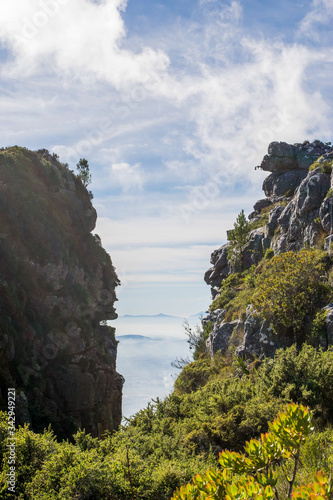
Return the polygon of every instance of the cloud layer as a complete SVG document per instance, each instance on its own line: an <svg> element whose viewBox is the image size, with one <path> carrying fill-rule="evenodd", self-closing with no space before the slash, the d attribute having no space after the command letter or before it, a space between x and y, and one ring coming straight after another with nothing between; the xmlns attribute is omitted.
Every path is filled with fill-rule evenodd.
<svg viewBox="0 0 333 500"><path fill-rule="evenodd" d="M194 282L208 265L211 246L225 242L225 233L241 209L251 210L251 204L259 197L262 174L253 168L262 158L272 140L299 142L309 139L331 140L332 121L331 90L333 53L328 21L332 19L332 0L314 0L289 29L293 36L265 36L253 31L247 23L247 9L252 2L203 0L193 3L193 12L186 18L176 18L166 26L162 17L157 27L134 37L128 24L124 24L127 2L120 0L13 0L0 5L1 80L0 103L3 115L0 131L5 146L17 143L34 148L46 147L55 151L73 168L80 157L87 157L92 168L94 198L101 218L97 230L110 251L118 269L124 269L129 281L136 285L147 277L147 283ZM190 291L187 300L190 307Z"/></svg>

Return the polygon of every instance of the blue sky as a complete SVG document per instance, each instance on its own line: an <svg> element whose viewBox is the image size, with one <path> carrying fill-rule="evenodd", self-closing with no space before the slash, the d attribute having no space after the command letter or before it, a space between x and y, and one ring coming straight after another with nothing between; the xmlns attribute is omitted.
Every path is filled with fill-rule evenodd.
<svg viewBox="0 0 333 500"><path fill-rule="evenodd" d="M33 149L44 148L57 152L74 169L80 157L88 158L93 176L92 189L99 218L96 230L110 254L123 283L119 290L118 314L155 314L160 312L185 316L206 309L210 301L209 288L203 283L203 274L209 266L210 252L226 241L226 233L242 208L249 214L256 200L262 197L261 186L264 174L253 169L261 160L272 140L302 142L306 139L332 140L332 35L333 1L195 0L161 1L123 0L13 0L0 5L0 72L1 146L19 144Z"/></svg>

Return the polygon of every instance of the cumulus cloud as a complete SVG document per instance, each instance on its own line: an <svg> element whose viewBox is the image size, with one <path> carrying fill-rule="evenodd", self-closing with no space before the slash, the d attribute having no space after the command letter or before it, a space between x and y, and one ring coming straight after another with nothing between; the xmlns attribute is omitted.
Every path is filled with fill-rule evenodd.
<svg viewBox="0 0 333 500"><path fill-rule="evenodd" d="M118 163L112 164L111 169L110 175L111 181L116 180L121 186L124 192L130 191L134 189L142 190L144 183L144 176L143 172L139 163L132 165L124 162L122 163Z"/></svg>
<svg viewBox="0 0 333 500"><path fill-rule="evenodd" d="M30 74L37 70L50 71L56 69L77 78L98 78L108 81L118 89L138 83L146 84L157 79L169 64L168 57L160 51L155 51L149 47L143 47L140 51L134 52L122 46L126 32L121 12L126 6L125 0L104 0L97 3L90 0L22 0L13 0L9 2L2 2L0 9L0 39L15 55L15 60L6 68L6 72L15 75Z"/></svg>
<svg viewBox="0 0 333 500"><path fill-rule="evenodd" d="M247 52L247 62L240 64L235 63L218 69L206 66L204 70L205 77L202 81L197 97L196 106L191 109L191 119L195 126L194 136L187 138L186 147L187 152L204 166L206 170L220 169L223 164L235 181L237 173L251 177L253 168L261 159L269 143L274 140L301 141L309 135L309 129L315 130L318 135L325 137L331 132L327 121L327 104L319 91L312 92L304 85L308 68L314 63L324 59L325 55L312 52L300 45L286 46L281 43L277 44L243 38L241 47Z"/></svg>

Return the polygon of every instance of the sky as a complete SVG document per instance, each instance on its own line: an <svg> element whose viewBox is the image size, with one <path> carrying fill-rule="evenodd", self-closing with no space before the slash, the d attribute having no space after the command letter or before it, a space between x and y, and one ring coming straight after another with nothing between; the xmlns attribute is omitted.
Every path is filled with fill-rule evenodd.
<svg viewBox="0 0 333 500"><path fill-rule="evenodd" d="M0 3L0 146L20 145L35 150L43 147L57 153L74 171L79 158L88 158L92 174L93 203L98 213L96 232L109 252L122 282L118 292L118 314L171 314L184 317L206 309L210 302L210 290L203 280L212 251L226 242L226 233L242 209L249 214L255 202L264 196L261 190L264 173L253 168L259 164L271 141L302 142L307 139L332 140L333 36L332 32L333 0L276 1L244 0L13 0Z"/></svg>

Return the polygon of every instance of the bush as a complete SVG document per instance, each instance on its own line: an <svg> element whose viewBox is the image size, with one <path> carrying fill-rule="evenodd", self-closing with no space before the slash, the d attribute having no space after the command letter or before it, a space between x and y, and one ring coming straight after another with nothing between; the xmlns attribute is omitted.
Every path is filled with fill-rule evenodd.
<svg viewBox="0 0 333 500"><path fill-rule="evenodd" d="M311 414L303 405L290 404L285 412L278 415L274 422L269 424L270 432L261 435L261 439L248 441L244 448L245 453L236 453L224 450L220 455L219 462L223 469L210 469L203 475L196 475L193 479L193 483L183 487L175 492L171 500L221 499L231 500L252 499L271 500L279 498L278 469L279 464L284 477L288 498L300 499L319 498L327 498L331 490L327 477L321 472L317 473L312 484L307 485L301 484L295 489L298 469L300 461L300 451L305 442L307 437L313 430Z"/></svg>
<svg viewBox="0 0 333 500"><path fill-rule="evenodd" d="M307 316L312 315L328 300L331 292L325 275L325 264L321 259L322 255L318 251L312 250L303 250L298 253L288 252L275 256L267 263L258 276L256 284L256 291L251 302L258 314L271 323L276 333L286 334L294 341L300 342L304 340L304 334L303 330L305 322Z"/></svg>
<svg viewBox="0 0 333 500"><path fill-rule="evenodd" d="M319 167L321 167L321 172L326 174L330 175L332 171L333 160L323 160L323 158L322 156L312 164L309 169L309 172L314 170Z"/></svg>

